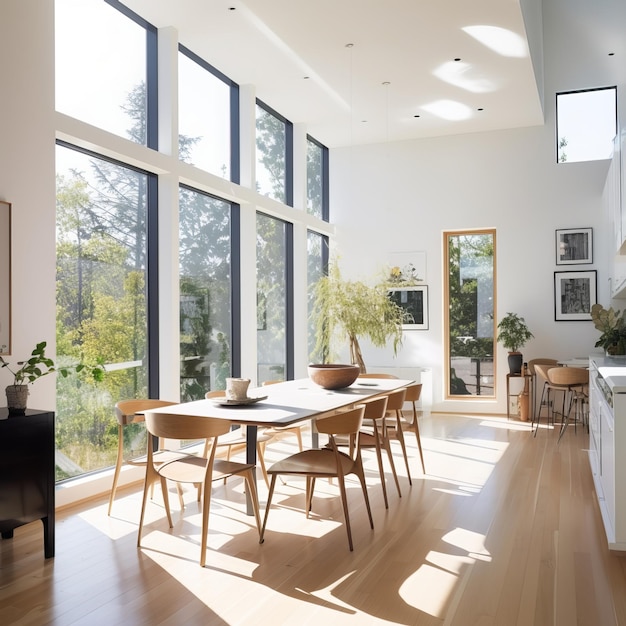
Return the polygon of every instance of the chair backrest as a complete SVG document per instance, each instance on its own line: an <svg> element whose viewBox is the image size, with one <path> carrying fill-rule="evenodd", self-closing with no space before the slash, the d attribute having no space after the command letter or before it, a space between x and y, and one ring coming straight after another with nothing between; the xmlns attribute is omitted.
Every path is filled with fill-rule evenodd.
<svg viewBox="0 0 626 626"><path fill-rule="evenodd" d="M115 413L117 420L120 425L124 425L132 423L143 422L144 418L143 412L148 409L159 408L176 404L176 402L154 399L131 399L127 400L118 401L115 406Z"/></svg>
<svg viewBox="0 0 626 626"><path fill-rule="evenodd" d="M386 395L379 397L363 401L365 408L364 415L364 419L370 419L374 420L383 418L387 410L388 399Z"/></svg>
<svg viewBox="0 0 626 626"><path fill-rule="evenodd" d="M544 382L549 382L548 375L548 370L553 368L555 366L550 364L546 364L534 363L534 370L538 378L544 379Z"/></svg>
<svg viewBox="0 0 626 626"><path fill-rule="evenodd" d="M529 374L534 376L535 372L535 365L547 365L553 367L557 366L559 362L555 359L547 358L537 358L535 359L531 359L528 363Z"/></svg>
<svg viewBox="0 0 626 626"><path fill-rule="evenodd" d="M378 373L360 373L357 378L371 378L392 379L397 379L398 377L392 374Z"/></svg>
<svg viewBox="0 0 626 626"><path fill-rule="evenodd" d="M323 434L334 435L356 435L359 431L362 425L365 411L365 404L360 404L351 409L346 411L342 411L330 416L317 419L315 423L318 432Z"/></svg>
<svg viewBox="0 0 626 626"><path fill-rule="evenodd" d="M408 386L404 389L406 390L405 401L410 402L417 402L421 395L422 387L422 383L414 383Z"/></svg>
<svg viewBox="0 0 626 626"><path fill-rule="evenodd" d="M262 386L266 386L276 384L285 381L279 380L267 380L269 381L264 381L262 384Z"/></svg>
<svg viewBox="0 0 626 626"><path fill-rule="evenodd" d="M555 367L549 369L547 373L549 383L552 385L569 386L578 386L587 384L589 380L589 374L588 369L572 367Z"/></svg>
<svg viewBox="0 0 626 626"><path fill-rule="evenodd" d="M406 395L406 388L402 388L391 392L387 394L388 402L387 407L387 411L394 411L402 409L405 401Z"/></svg>
<svg viewBox="0 0 626 626"><path fill-rule="evenodd" d="M190 415L183 415L172 413L161 413L146 411L145 416L146 426L149 433L154 437L183 440L208 439L227 433L230 429L232 423L228 420Z"/></svg>
<svg viewBox="0 0 626 626"><path fill-rule="evenodd" d="M205 398L207 399L221 397L225 397L225 390L213 390L215 391L210 391L205 393Z"/></svg>

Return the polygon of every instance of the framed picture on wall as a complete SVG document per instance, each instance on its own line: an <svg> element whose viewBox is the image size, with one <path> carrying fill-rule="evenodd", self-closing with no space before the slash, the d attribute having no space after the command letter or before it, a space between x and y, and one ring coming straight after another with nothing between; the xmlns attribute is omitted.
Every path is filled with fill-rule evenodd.
<svg viewBox="0 0 626 626"><path fill-rule="evenodd" d="M597 302L596 287L597 273L594 269L589 271L570 271L554 272L555 321L590 321L591 306Z"/></svg>
<svg viewBox="0 0 626 626"><path fill-rule="evenodd" d="M426 285L415 286L400 287L389 289L389 298L406 311L407 315L407 321L401 326L406 330L428 330L428 289Z"/></svg>
<svg viewBox="0 0 626 626"><path fill-rule="evenodd" d="M589 264L593 262L593 251L592 228L577 228L572 229L562 229L556 230L556 265L585 264Z"/></svg>

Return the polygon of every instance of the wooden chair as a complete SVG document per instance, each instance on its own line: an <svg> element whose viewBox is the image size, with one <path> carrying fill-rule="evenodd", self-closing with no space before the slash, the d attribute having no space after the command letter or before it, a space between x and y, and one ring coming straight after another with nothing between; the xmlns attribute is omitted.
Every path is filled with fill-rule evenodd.
<svg viewBox="0 0 626 626"><path fill-rule="evenodd" d="M118 424L118 449L108 508L108 515L110 516L117 489L121 469L124 464L124 429L130 424L140 423L144 422L143 411L148 409L169 406L177 403L168 401L155 399L130 399L117 402L115 406L115 413ZM179 457L181 452L165 450L163 441L159 441L158 452L153 455L153 462L158 465L172 460ZM146 454L127 460L125 464L136 466L145 466L147 462Z"/></svg>
<svg viewBox="0 0 626 626"><path fill-rule="evenodd" d="M387 406L387 395L362 402L365 407L364 418L364 427L370 422L370 428L362 428L359 432L359 445L361 449L375 449L385 506L388 510L388 502L385 473L383 465L382 450L386 452L399 497L402 496L393 458L389 439L386 434L383 422L386 416ZM336 436L335 441L338 446L345 447L353 444L349 437Z"/></svg>
<svg viewBox="0 0 626 626"><path fill-rule="evenodd" d="M217 446L227 448L226 455L226 460L230 460L232 453L246 449L246 433L245 426L241 426L230 431L223 437L218 440ZM265 447L268 441L273 438L272 434L267 431L270 429L262 429L257 434L257 459L267 486L269 487L269 480L264 459ZM210 399L225 397L225 390L208 391L205 395L205 398ZM207 456L208 441L205 447L204 456ZM227 477L223 480L226 482Z"/></svg>
<svg viewBox="0 0 626 626"><path fill-rule="evenodd" d="M391 439L396 439L400 444L405 462L409 484L412 485L408 458L404 436L402 412L406 396L406 388L401 388L386 395L388 400L387 407L387 416L384 422L384 437Z"/></svg>
<svg viewBox="0 0 626 626"><path fill-rule="evenodd" d="M533 408L531 426L534 422L535 418L540 414L541 408L541 403L537 408L537 398L542 397L538 392L538 386L540 375L535 366L540 365L546 365L550 367L556 367L558 363L557 359L545 358L537 358L528 361L528 371L532 378L532 404ZM542 389L546 381L545 376L541 376L541 383Z"/></svg>
<svg viewBox="0 0 626 626"><path fill-rule="evenodd" d="M275 486L277 475L306 476L306 494L305 511L308 519L312 506L312 500L316 478L338 478L349 547L352 552L353 546L344 476L355 473L360 482L370 523L370 528L374 528L361 457L361 450L358 444L358 434L362 425L365 408L362 404L350 410L315 420L318 432L328 435L330 448L311 449L296 453L279 461L268 469L271 479L265 514L261 532L261 543L263 539ZM349 446L349 453L341 452L336 442L335 436L350 436L353 444Z"/></svg>
<svg viewBox="0 0 626 626"><path fill-rule="evenodd" d="M541 417L541 410L544 405L547 411L546 420L548 427L551 419L554 425L554 403L556 394L554 392L563 390L557 390L550 386L547 372L555 366L549 363L534 363L533 367L536 377L537 385L543 381L539 404L537 411L533 413L534 436L536 436L538 430Z"/></svg>
<svg viewBox="0 0 626 626"><path fill-rule="evenodd" d="M412 418L411 422L407 423L407 429L411 431L415 434L421 461L422 468L424 475L426 472L419 428L419 422L417 408L417 403L420 399L422 388L422 383L414 383L406 387L405 402L410 402L412 405Z"/></svg>
<svg viewBox="0 0 626 626"><path fill-rule="evenodd" d="M547 374L550 388L562 390L564 395L563 404L563 417L557 445L559 443L568 425L573 408L574 410L574 418L575 432L579 416L584 425L585 407L588 403L588 393L589 373L587 369L574 367L555 367L548 370ZM564 408L567 403L567 409Z"/></svg>
<svg viewBox="0 0 626 626"><path fill-rule="evenodd" d="M231 423L226 420L205 417L153 412L148 411L145 415L146 424L149 435L146 474L138 533L137 547L140 547L148 491L156 480L160 481L169 527L173 529L166 480L170 480L180 484L186 483L201 486L202 519L200 565L204 568L206 561L206 548L208 532L208 521L213 481L236 475L242 475L246 482L247 490L253 505L257 528L261 533L259 505L256 487L255 466L215 458L219 436L224 435L230 431ZM152 446L154 438L163 438L183 440L206 439L209 443L207 457L188 456L177 459L156 467L153 462Z"/></svg>
<svg viewBox="0 0 626 626"><path fill-rule="evenodd" d="M360 373L358 377L359 378L370 378L393 379L397 379L398 377L394 375L390 374L378 373Z"/></svg>

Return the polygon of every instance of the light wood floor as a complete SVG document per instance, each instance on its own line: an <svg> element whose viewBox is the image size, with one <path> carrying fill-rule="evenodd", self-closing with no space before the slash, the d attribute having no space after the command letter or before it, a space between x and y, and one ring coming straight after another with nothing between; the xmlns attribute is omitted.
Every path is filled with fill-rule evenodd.
<svg viewBox="0 0 626 626"><path fill-rule="evenodd" d="M199 567L199 519L194 491L187 492L184 518L176 511L174 530L169 531L158 492L150 505L143 549L135 548L141 490L122 491L109 519L104 499L61 512L58 516L56 558L44 560L41 526L38 522L16 530L14 539L0 541L0 623L29 625L172 624L236 625L377 624L481 626L626 625L626 557L608 551L586 456L587 434L570 428L557 449L555 430L541 430L534 440L527 424L505 419L436 415L421 420L428 474L421 475L414 440L409 439L414 483L409 487L399 453L396 458L404 497L398 499L392 480L388 482L390 509L384 510L376 466L368 455L367 470L376 530L370 531L357 483L350 482L349 494L355 550L349 553L336 486L319 480L312 520L303 515L303 485L295 479L277 487L264 544L260 546L253 520L242 514L243 500L241 485L237 480L216 488L211 518L207 567ZM269 462L295 450L295 444L285 439L267 451ZM262 508L267 493L259 480Z"/></svg>

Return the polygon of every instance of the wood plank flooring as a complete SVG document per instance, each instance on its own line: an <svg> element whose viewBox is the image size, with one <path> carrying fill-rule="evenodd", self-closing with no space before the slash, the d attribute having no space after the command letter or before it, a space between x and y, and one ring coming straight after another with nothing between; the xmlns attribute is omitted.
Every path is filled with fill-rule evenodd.
<svg viewBox="0 0 626 626"><path fill-rule="evenodd" d="M194 490L187 491L185 512L174 511L175 528L169 530L158 490L148 508L142 549L135 547L141 496L140 488L121 492L108 518L106 497L58 513L56 558L44 560L41 523L16 529L14 539L0 541L0 623L25 625L173 624L236 625L380 624L470 626L609 626L626 624L626 556L608 551L587 458L588 435L570 427L557 448L555 429L542 429L534 439L528 424L502 418L438 414L420 419L427 474L422 475L414 437L407 433L413 482L410 488L399 449L394 451L403 494L399 499L388 472L389 510L385 510L374 456L367 451L367 475L376 529L370 530L358 484L351 480L348 492L355 550L349 553L337 485L318 480L311 519L304 518L304 484L294 478L277 485L264 545L259 545L253 518L243 515L244 497L239 479L215 487L210 524L207 567L198 566L200 519ZM296 450L295 440L284 439L267 448L268 463ZM259 480L262 509L267 489Z"/></svg>

